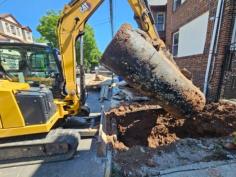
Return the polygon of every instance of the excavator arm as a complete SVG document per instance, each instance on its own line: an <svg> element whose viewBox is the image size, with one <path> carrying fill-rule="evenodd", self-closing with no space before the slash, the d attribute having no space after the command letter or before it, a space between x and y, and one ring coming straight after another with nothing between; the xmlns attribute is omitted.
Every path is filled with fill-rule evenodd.
<svg viewBox="0 0 236 177"><path fill-rule="evenodd" d="M165 48L165 44L160 38L157 31L156 32L155 22L148 4L148 1L146 0L128 0L129 3L131 7L134 12L134 17L139 26L142 30L146 32L151 39L154 47L158 49L159 48Z"/></svg>
<svg viewBox="0 0 236 177"><path fill-rule="evenodd" d="M76 53L75 49L76 41L80 35L82 35L84 30L85 24L88 19L101 4L102 4L103 0L73 0L72 2L65 6L59 21L58 28L59 46L61 53L62 64L64 77L66 82L66 90L68 94L67 99L74 101L74 105L77 105L72 109L76 110L79 106L79 98L76 93L77 93L76 74ZM128 0L131 7L134 12L135 17L141 29L145 31L153 41L153 45L157 48L157 46L162 48L166 47L164 43L159 37L156 31L153 18L152 18L150 10L148 7L147 0Z"/></svg>
<svg viewBox="0 0 236 177"><path fill-rule="evenodd" d="M58 25L58 29L59 47L61 55L61 63L62 65L64 78L66 83L65 87L67 94L66 100L73 101L72 105L71 110L77 111L79 109L80 105L78 94L76 76L76 50L75 52L76 41L81 34L82 36L85 26L85 24L88 19L104 0L75 0L65 6L60 18Z"/></svg>

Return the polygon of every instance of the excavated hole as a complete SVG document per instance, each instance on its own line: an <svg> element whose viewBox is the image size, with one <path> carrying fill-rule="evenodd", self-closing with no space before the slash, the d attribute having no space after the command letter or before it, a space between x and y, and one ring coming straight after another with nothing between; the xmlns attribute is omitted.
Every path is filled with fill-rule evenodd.
<svg viewBox="0 0 236 177"><path fill-rule="evenodd" d="M188 119L177 119L172 116L161 109L154 109L136 110L132 108L130 113L130 106L121 106L120 108L114 109L108 114L108 118L113 118L117 121L118 137L118 141L123 143L125 146L130 147L138 145L147 146L153 148L164 145L169 144L179 139L186 138L197 138L216 137L227 136L233 133L236 129L236 106L232 104L224 103L214 103L207 105L204 111L198 115L192 118Z"/></svg>

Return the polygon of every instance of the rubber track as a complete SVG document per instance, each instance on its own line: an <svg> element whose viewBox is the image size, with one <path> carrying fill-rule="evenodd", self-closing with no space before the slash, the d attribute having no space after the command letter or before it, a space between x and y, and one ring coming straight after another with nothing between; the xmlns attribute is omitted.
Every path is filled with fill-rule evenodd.
<svg viewBox="0 0 236 177"><path fill-rule="evenodd" d="M73 158L74 154L76 153L77 149L80 139L80 135L78 131L69 129L54 129L56 130L51 130L46 137L47 138L41 139L37 139L29 141L21 141L9 143L1 144L0 147L0 168L5 168L11 166L24 165L29 164L40 163L53 162L67 160ZM66 149L62 149L62 153L58 153L58 149L57 148L57 153L53 154L50 150L50 153L44 150L47 148L41 148L42 146L45 147L49 146L51 150L52 147L53 149L54 143L58 148L58 144L60 144L67 145L66 152L63 152ZM29 157L29 151L26 150L31 148L32 147L37 147L35 148L40 147L36 150L41 150L42 156L35 156L32 151L32 155L33 156ZM13 150L16 152L15 150L16 148L22 152L24 154L20 154L21 158L13 159L11 154L14 153ZM5 154L3 155L1 157L1 154ZM8 155L9 153L9 157L8 159Z"/></svg>

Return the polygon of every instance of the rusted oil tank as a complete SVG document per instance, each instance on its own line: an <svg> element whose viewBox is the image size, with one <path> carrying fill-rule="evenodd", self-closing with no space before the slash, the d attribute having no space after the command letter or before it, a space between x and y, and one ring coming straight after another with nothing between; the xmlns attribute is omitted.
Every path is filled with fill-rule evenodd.
<svg viewBox="0 0 236 177"><path fill-rule="evenodd" d="M157 104L161 105L165 110L179 117L186 117L190 116L194 113L201 111L205 105L205 98L203 93L190 80L185 77L174 63L169 60L169 56L166 52L161 50L157 51L152 45L151 43L144 39L140 33L132 29L130 25L125 24L119 30L105 51L101 59L101 63L118 75L123 76L126 81L136 90L141 93L157 100Z"/></svg>

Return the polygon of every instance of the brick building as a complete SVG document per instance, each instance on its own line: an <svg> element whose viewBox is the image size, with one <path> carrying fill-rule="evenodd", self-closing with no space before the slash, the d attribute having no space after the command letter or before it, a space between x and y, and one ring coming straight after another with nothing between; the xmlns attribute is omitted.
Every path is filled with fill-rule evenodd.
<svg viewBox="0 0 236 177"><path fill-rule="evenodd" d="M236 0L167 0L165 6L166 6L165 29L165 41L169 50L173 53L175 60L180 67L181 68L186 68L193 73L193 81L207 96L208 100L216 100L220 98L225 98L229 99L236 98L236 57L235 53L236 45L235 46L236 38ZM153 3L160 0L149 0L154 15L155 17L158 12L159 7ZM158 23L158 19L156 19L156 23Z"/></svg>
<svg viewBox="0 0 236 177"><path fill-rule="evenodd" d="M154 20L156 21L156 28L158 32L161 39L165 42L166 36L166 21L167 5L167 0L149 0L149 2L151 9L153 13Z"/></svg>
<svg viewBox="0 0 236 177"><path fill-rule="evenodd" d="M32 31L31 30L29 27L21 25L11 14L0 14L0 41L20 42L27 43L33 43Z"/></svg>

